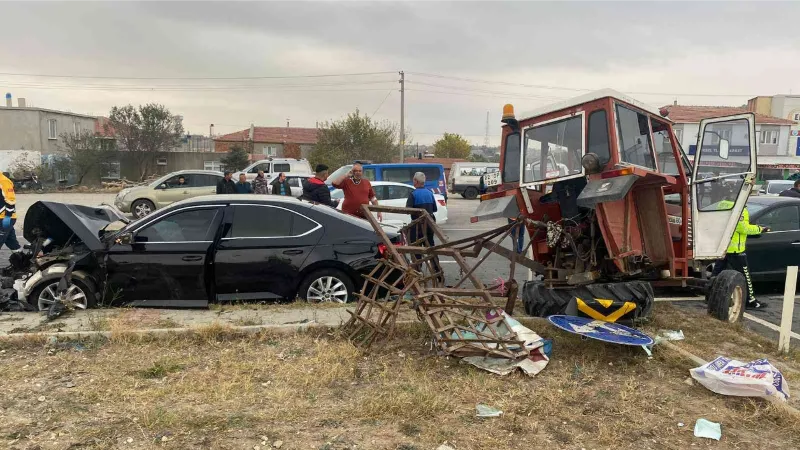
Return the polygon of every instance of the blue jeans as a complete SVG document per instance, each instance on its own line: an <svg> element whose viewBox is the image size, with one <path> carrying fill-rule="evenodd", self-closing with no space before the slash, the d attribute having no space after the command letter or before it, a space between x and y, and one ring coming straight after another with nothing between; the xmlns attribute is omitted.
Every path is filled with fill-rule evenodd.
<svg viewBox="0 0 800 450"><path fill-rule="evenodd" d="M13 224L10 228L6 229L0 229L0 249L4 243L10 250L17 250L21 248L21 246L18 241Z"/></svg>
<svg viewBox="0 0 800 450"><path fill-rule="evenodd" d="M515 250L518 254L522 254L524 249L524 240L525 230L524 226L515 229L511 233L512 241L516 247ZM509 218L508 221L509 223L513 223L515 221Z"/></svg>

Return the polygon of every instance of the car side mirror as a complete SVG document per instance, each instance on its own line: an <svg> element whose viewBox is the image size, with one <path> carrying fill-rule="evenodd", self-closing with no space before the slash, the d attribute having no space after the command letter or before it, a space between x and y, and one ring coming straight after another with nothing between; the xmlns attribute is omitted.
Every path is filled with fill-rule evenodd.
<svg viewBox="0 0 800 450"><path fill-rule="evenodd" d="M134 241L132 233L124 233L117 237L116 242L117 243L123 245L132 245Z"/></svg>
<svg viewBox="0 0 800 450"><path fill-rule="evenodd" d="M166 189L167 187L166 183L163 183L158 186L158 189Z"/></svg>
<svg viewBox="0 0 800 450"><path fill-rule="evenodd" d="M729 157L729 141L725 139L721 139L719 143L719 158L727 160Z"/></svg>

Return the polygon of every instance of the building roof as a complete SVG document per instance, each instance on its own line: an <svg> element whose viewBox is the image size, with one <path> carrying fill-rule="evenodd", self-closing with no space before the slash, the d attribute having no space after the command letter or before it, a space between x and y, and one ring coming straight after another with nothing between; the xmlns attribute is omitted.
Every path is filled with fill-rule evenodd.
<svg viewBox="0 0 800 450"><path fill-rule="evenodd" d="M284 143L307 144L316 144L318 140L318 135L319 129L315 128L279 127L254 127L254 133L253 142L266 143ZM225 141L240 142L249 140L250 129L248 128L243 130L228 134L216 137L214 141Z"/></svg>
<svg viewBox="0 0 800 450"><path fill-rule="evenodd" d="M518 120L523 120L576 106L596 100L609 97L615 98L646 111L657 116L660 115L658 110L654 107L641 102L613 89L602 89L541 107L531 111L527 111L519 115Z"/></svg>
<svg viewBox="0 0 800 450"><path fill-rule="evenodd" d="M65 111L53 110L44 108L32 107L12 107L0 106L0 111L11 111L15 110L24 111L33 111L42 112L72 116L90 119L95 119L96 117L91 115L76 113Z"/></svg>
<svg viewBox="0 0 800 450"><path fill-rule="evenodd" d="M96 135L103 137L115 137L115 131L110 125L110 119L106 117L100 116L96 118L94 126L94 131ZM106 126L108 123L108 130L106 130Z"/></svg>
<svg viewBox="0 0 800 450"><path fill-rule="evenodd" d="M661 108L666 110L668 119L676 123L698 123L703 119L740 114L752 112L745 107L711 106L696 106L674 105L668 105ZM785 119L754 113L756 124L781 125L793 125L795 122Z"/></svg>

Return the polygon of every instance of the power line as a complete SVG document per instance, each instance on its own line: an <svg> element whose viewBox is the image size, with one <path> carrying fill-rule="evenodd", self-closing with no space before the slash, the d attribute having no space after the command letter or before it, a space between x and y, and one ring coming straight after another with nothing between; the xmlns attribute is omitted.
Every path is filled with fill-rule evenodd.
<svg viewBox="0 0 800 450"><path fill-rule="evenodd" d="M256 76L234 77L130 77L108 76L86 75L67 75L45 74L20 73L0 72L0 75L7 76L20 76L50 78L66 78L89 79L106 79L129 80L244 80L267 79L287 79L310 78L342 77L353 76L363 76L389 74L393 74L396 72L390 71L388 72L367 72L357 73L335 74L299 75L275 76Z"/></svg>
<svg viewBox="0 0 800 450"><path fill-rule="evenodd" d="M433 93L464 96L473 97L488 97L495 98L499 95L517 99L525 99L542 100L542 97L530 97L523 94L494 92L484 94L482 93L454 92L435 90L419 89L407 88L406 91L420 92Z"/></svg>
<svg viewBox="0 0 800 450"><path fill-rule="evenodd" d="M370 119L377 113L385 102L389 97L393 91L393 89L390 89L387 93L387 94L375 110L370 117Z"/></svg>
<svg viewBox="0 0 800 450"><path fill-rule="evenodd" d="M424 77L454 80L473 83L501 85L540 89L559 90L578 92L586 92L599 90L595 88L578 88L559 86L518 83L470 78L449 76L436 74L413 72L409 72L409 74ZM711 94L689 93L676 93L654 92L632 91L626 91L626 93L637 95L680 96L705 97L754 97L760 94L744 94L740 93L732 94Z"/></svg>
<svg viewBox="0 0 800 450"><path fill-rule="evenodd" d="M275 84L223 84L213 85L157 84L153 85L131 84L94 84L90 83L68 84L52 84L43 82L23 81L10 81L4 80L0 81L0 85L15 87L49 87L47 86L70 88L88 87L95 88L120 89L133 89L152 90L164 88L199 89L229 89L240 88L244 89L259 88L311 87L328 86L362 85L388 83L392 83L396 80L390 79L385 79L381 80L357 81L351 81L328 83Z"/></svg>
<svg viewBox="0 0 800 450"><path fill-rule="evenodd" d="M151 87L127 87L123 88L111 87L79 86L80 85L68 86L60 86L9 84L3 86L31 89L58 90L77 90L100 91L112 91L123 92L138 91L145 92L149 91L154 92L182 92L205 91L229 91L272 90L282 92L341 92L364 91L385 91L387 88L353 88L327 89L323 88L317 89L306 89L266 86L232 87L201 87L197 88L189 87L181 87L169 88L161 87L157 88Z"/></svg>
<svg viewBox="0 0 800 450"><path fill-rule="evenodd" d="M540 98L545 99L562 100L566 97L544 96L540 96L527 93L518 93L500 92L481 89L465 88L454 86L443 85L430 83L408 81L408 83L412 83L417 85L421 85L462 91L486 93L500 95L523 95L529 98Z"/></svg>

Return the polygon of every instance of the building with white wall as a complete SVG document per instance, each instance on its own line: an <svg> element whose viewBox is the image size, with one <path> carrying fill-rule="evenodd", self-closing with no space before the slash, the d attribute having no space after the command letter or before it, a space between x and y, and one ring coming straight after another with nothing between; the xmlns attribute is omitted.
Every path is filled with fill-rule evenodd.
<svg viewBox="0 0 800 450"><path fill-rule="evenodd" d="M755 112L756 118L758 176L759 180L778 179L784 179L800 169L800 154L794 150L796 138L792 140L793 128L797 125L795 121L751 111L744 107L691 106L677 105L669 105L664 107L667 113L667 117L675 123L673 128L679 142L691 160L695 153L699 130L699 124L702 119L718 117L750 112Z"/></svg>

